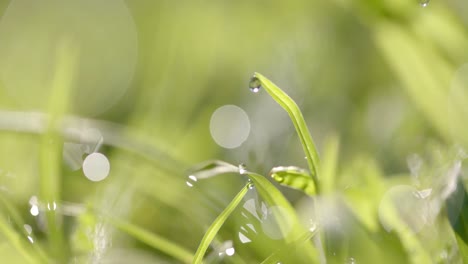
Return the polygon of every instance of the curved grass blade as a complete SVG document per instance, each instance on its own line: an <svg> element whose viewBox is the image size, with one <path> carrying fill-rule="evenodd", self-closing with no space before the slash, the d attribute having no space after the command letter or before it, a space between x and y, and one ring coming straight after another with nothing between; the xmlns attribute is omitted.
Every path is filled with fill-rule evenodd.
<svg viewBox="0 0 468 264"><path fill-rule="evenodd" d="M250 83L259 81L261 85L280 106L287 112L291 119L294 125L299 137L305 153L312 178L316 184L317 192L319 187L318 183L319 161L318 153L302 114L300 110L295 101L291 99L288 95L272 82L268 79L259 73L255 73Z"/></svg>
<svg viewBox="0 0 468 264"><path fill-rule="evenodd" d="M205 255L206 251L221 227L227 219L236 208L242 200L245 195L249 189L249 184L246 184L241 190L234 198L228 206L224 210L215 220L205 233L204 237L202 239L193 259L194 264L198 263L202 263L204 255Z"/></svg>
<svg viewBox="0 0 468 264"><path fill-rule="evenodd" d="M293 166L280 166L278 167L274 167L270 172L270 177L278 183L285 186L295 189L300 190L309 195L313 197L316 193L315 185L310 175L306 170Z"/></svg>
<svg viewBox="0 0 468 264"><path fill-rule="evenodd" d="M246 173L254 185L260 195L266 203L272 206L278 206L285 210L286 215L274 215L278 222L280 229L285 223L285 221L290 220L292 223L292 230L287 234L282 230L286 242L290 243L297 239L304 233L304 229L297 218L297 215L294 209L289 202L277 188L269 181L264 177L258 174L251 172L246 172ZM301 251L301 254L304 254L304 259L308 259L308 263L317 263L319 259L317 249L310 244L305 244L305 250ZM285 216L289 218L285 220Z"/></svg>
<svg viewBox="0 0 468 264"><path fill-rule="evenodd" d="M193 257L192 253L188 250L162 237L150 232L130 223L118 219L112 218L108 218L109 222L117 228L149 246L162 252L184 263L190 263Z"/></svg>
<svg viewBox="0 0 468 264"><path fill-rule="evenodd" d="M239 173L239 167L220 160L210 160L201 163L191 169L189 174L194 176L198 179L205 179L213 177L221 174L230 173Z"/></svg>

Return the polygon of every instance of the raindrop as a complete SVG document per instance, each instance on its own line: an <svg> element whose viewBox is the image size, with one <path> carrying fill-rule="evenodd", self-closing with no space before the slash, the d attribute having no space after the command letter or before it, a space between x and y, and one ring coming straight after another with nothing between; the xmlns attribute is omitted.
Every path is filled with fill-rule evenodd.
<svg viewBox="0 0 468 264"><path fill-rule="evenodd" d="M420 0L420 5L423 7L427 7L430 1L431 0Z"/></svg>
<svg viewBox="0 0 468 264"><path fill-rule="evenodd" d="M347 262L347 264L355 264L356 262L354 258L352 257L350 257Z"/></svg>
<svg viewBox="0 0 468 264"><path fill-rule="evenodd" d="M233 256L235 252L235 250L233 246L233 241L231 240L227 240L229 241L226 241L219 246L217 250L218 250L218 256L222 256L226 255L229 256Z"/></svg>
<svg viewBox="0 0 468 264"><path fill-rule="evenodd" d="M249 87L252 92L257 93L260 91L261 87L261 83L259 79L254 75L250 80L249 83Z"/></svg>
<svg viewBox="0 0 468 264"><path fill-rule="evenodd" d="M105 179L108 175L110 171L110 166L109 161L106 156L100 153L95 152L91 154L86 157L83 163L83 168L82 168L85 175L89 180L94 181L100 181Z"/></svg>
<svg viewBox="0 0 468 264"><path fill-rule="evenodd" d="M47 203L47 209L50 211L55 211L57 208L57 204L54 202L50 203Z"/></svg>
<svg viewBox="0 0 468 264"><path fill-rule="evenodd" d="M26 224L24 224L24 228L26 231L29 236L32 232L32 227L30 225Z"/></svg>
<svg viewBox="0 0 468 264"><path fill-rule="evenodd" d="M35 216L39 215L39 209L37 205L32 205L31 209L30 210L31 215Z"/></svg>
<svg viewBox="0 0 468 264"><path fill-rule="evenodd" d="M225 250L226 255L231 256L233 256L235 252L235 249L232 247Z"/></svg>
<svg viewBox="0 0 468 264"><path fill-rule="evenodd" d="M197 182L198 181L196 176L192 175L190 175L189 174L188 179L186 182L187 186L192 187L194 186L195 182Z"/></svg>
<svg viewBox="0 0 468 264"><path fill-rule="evenodd" d="M32 237L31 236L27 236L28 240L32 243L34 243L34 241Z"/></svg>
<svg viewBox="0 0 468 264"><path fill-rule="evenodd" d="M241 174L246 174L247 172L246 167L244 163L242 163L238 165L240 175Z"/></svg>
<svg viewBox="0 0 468 264"><path fill-rule="evenodd" d="M310 220L309 227L309 231L313 233L314 232L316 231L317 227L316 221L315 221L311 219Z"/></svg>
<svg viewBox="0 0 468 264"><path fill-rule="evenodd" d="M32 196L29 200L29 204L31 205L30 211L31 215L36 216L39 214L38 200L36 196Z"/></svg>
<svg viewBox="0 0 468 264"><path fill-rule="evenodd" d="M248 189L252 190L253 188L254 190L254 186L255 187L253 182L249 179L248 182L248 186L247 184Z"/></svg>

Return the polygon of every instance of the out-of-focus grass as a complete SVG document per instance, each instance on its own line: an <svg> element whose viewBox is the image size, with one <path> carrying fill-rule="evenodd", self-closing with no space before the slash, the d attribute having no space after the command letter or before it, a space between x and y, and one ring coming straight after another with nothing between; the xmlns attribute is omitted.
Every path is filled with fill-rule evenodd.
<svg viewBox="0 0 468 264"><path fill-rule="evenodd" d="M68 50L64 56L75 65L55 67L60 47L61 31L69 26L65 20L59 25L45 21L28 22L42 16L52 21L66 4L47 0L35 14L26 0L1 1L0 43L0 188L2 202L0 208L0 256L10 263L64 261L115 263L119 260L135 263L169 263L178 262L162 243L148 246L149 239L113 226L108 217L134 225L150 239L152 234L194 254L208 227L245 184L246 178L234 173L197 181L191 189L186 184L189 168L203 160L222 159L234 164L246 163L248 170L266 174L272 167L282 165L307 166L300 144L285 113L263 92L252 94L248 88L249 77L256 71L264 73L296 101L321 154L320 183L321 194L313 202L300 192L275 185L290 202L299 220L317 218L324 224L326 255L330 263L417 262L422 253L436 263L466 263L468 234L466 148L468 83L462 66L468 62L468 3L462 0L432 1L424 8L416 1L204 1L110 1L100 5L86 0L64 11L74 23L65 35L71 37L79 52L76 61L67 58L75 56ZM258 263L275 253L283 263L288 263L288 255L298 256L311 245L271 238L261 230L265 219L256 219L242 202L222 226L205 255L207 262L226 263L242 260L247 263ZM70 127L82 133L88 128L98 128L103 136L104 145L99 150L109 158L112 172L103 182L92 182L60 160L63 143L84 143L71 132ZM251 120L250 138L238 149L222 149L211 139L209 125L212 112L224 104L235 104L245 109ZM388 192L398 185L411 186L416 191L433 190L426 200L430 209L425 220L402 213L401 218L383 220L387 214L381 205ZM249 190L244 200L255 199L259 217L263 216L261 203L265 197ZM71 86L70 96L51 97L50 83L56 75L58 95ZM13 5L29 17L13 17L26 24L9 24ZM251 243L242 242L239 234L248 223L257 231L246 232ZM228 256L220 244L232 240L236 258ZM62 127L57 131L55 125L48 130L44 116L55 117ZM38 196L39 216L31 215L31 196ZM117 97L129 72L134 72L123 95ZM22 92L16 85L38 82ZM46 206L54 200L58 209L51 213ZM97 105L107 110L101 112L83 108ZM461 170L453 176L454 165L460 159ZM39 115L53 107L57 107L54 115ZM339 138L339 149L334 140L326 144L332 134ZM25 233L24 224L31 226L32 234ZM67 74L75 77L68 87ZM32 247L26 235L34 238ZM82 119L70 119L76 114Z"/></svg>

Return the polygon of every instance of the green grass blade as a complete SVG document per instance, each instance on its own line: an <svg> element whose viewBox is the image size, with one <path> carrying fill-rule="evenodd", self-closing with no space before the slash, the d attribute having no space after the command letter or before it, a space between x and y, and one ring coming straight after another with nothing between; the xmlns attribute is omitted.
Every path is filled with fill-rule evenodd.
<svg viewBox="0 0 468 264"><path fill-rule="evenodd" d="M75 71L77 55L72 48L71 42L65 40L59 43L57 57L56 70L55 75L52 81L51 94L49 100L49 117L46 131L43 135L41 140L40 157L41 176L40 181L40 199L46 203L55 203L61 200L61 175L62 153L62 139L59 131L61 122L67 111L73 80L73 75ZM62 228L60 223L59 214L54 210L47 210L46 215L48 230L49 245L55 259L59 262L66 262L68 249L67 249Z"/></svg>
<svg viewBox="0 0 468 264"><path fill-rule="evenodd" d="M241 190L234 198L231 202L224 210L215 220L205 233L204 237L202 239L193 259L194 264L198 263L202 263L204 255L205 255L206 251L220 229L221 227L231 214L236 208L242 200L246 194L249 189L249 183L241 189Z"/></svg>
<svg viewBox="0 0 468 264"><path fill-rule="evenodd" d="M193 257L192 253L188 250L156 234L150 232L130 223L125 222L121 220L113 218L108 218L109 222L117 228L149 246L162 252L184 263L190 263Z"/></svg>
<svg viewBox="0 0 468 264"><path fill-rule="evenodd" d="M315 184L310 176L308 172L300 168L293 166L279 166L273 168L269 173L272 179L284 186L285 186L302 191L308 195L313 196L316 194Z"/></svg>
<svg viewBox="0 0 468 264"><path fill-rule="evenodd" d="M280 106L287 112L291 119L297 132L304 150L307 160L311 175L316 185L318 193L319 184L318 183L319 161L318 154L316 148L302 114L300 110L295 101L291 99L288 95L272 82L268 79L259 73L255 73L253 78L251 82L259 81L261 85Z"/></svg>
<svg viewBox="0 0 468 264"><path fill-rule="evenodd" d="M297 239L304 233L304 229L297 218L297 215L294 209L289 202L277 188L269 181L264 177L258 174L250 172L246 172L248 176L253 183L258 192L263 199L268 205L273 206L278 206L282 208L287 215L275 215L276 218L281 229L282 225L283 227L284 222L288 220L292 222L292 229L289 234L285 234L284 230L282 230L286 242L290 243ZM306 249L300 252L304 254L304 258L308 259L310 263L314 263L318 262L318 254L317 249L310 244L305 244ZM285 219L286 216L289 219Z"/></svg>

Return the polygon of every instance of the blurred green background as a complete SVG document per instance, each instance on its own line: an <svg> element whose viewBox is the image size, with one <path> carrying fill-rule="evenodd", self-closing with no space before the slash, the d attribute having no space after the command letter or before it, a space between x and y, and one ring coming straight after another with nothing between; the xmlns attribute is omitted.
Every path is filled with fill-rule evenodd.
<svg viewBox="0 0 468 264"><path fill-rule="evenodd" d="M331 263L350 263L350 256L358 263L374 263L380 260L411 262L411 257L395 234L387 233L378 221L378 204L385 192L393 185L405 184L421 190L432 188L442 204L448 203L443 191L453 182L458 188L447 193L458 206L439 206L432 222L434 233L420 234L421 240L449 241L424 246L435 263L461 263L464 254L450 230L454 230L465 244L468 240L467 171L462 161L460 170L451 178L445 173L454 161L466 159L468 143L468 2L464 0L431 0L427 6L417 0L249 1L152 1L146 0L60 1L2 0L0 6L0 190L2 197L0 255L10 263L29 262L26 251L32 251L23 233L23 222L32 228L38 251L59 263L179 263L175 259L109 224L105 216L131 223L194 252L206 229L244 184L245 178L231 174L198 181L192 189L185 184L191 167L205 160L220 159L237 165L243 163L251 170L266 175L272 167L280 165L307 166L300 143L286 113L263 91L256 93L249 92L248 81L254 72L262 73L287 92L299 104L320 153L328 136L336 135L340 138L339 163L334 194L345 198L349 188L362 195L343 199L351 202L349 211L359 215L354 219L369 219L379 235L370 235L352 224L345 234L354 246L335 259L329 251ZM239 217L233 216L218 234L218 242L233 240L235 256L219 256L216 244L209 252L209 263L259 263L282 244L261 235L249 245L239 241ZM227 149L217 144L210 134L210 120L215 110L224 105L236 105L246 112L250 125L235 131L249 130L248 137L238 148ZM99 183L88 180L80 168L85 154L82 147L89 145L107 156L110 163L110 175ZM298 208L304 198L300 192L278 186ZM98 129L100 136L82 141L83 134L90 129ZM31 215L32 196L38 197L39 216ZM59 205L58 213L42 213L53 200ZM439 250L447 245L458 247L444 256ZM59 121L64 134L54 132L54 118ZM444 220L453 211L451 226ZM50 114L51 122L39 113Z"/></svg>

